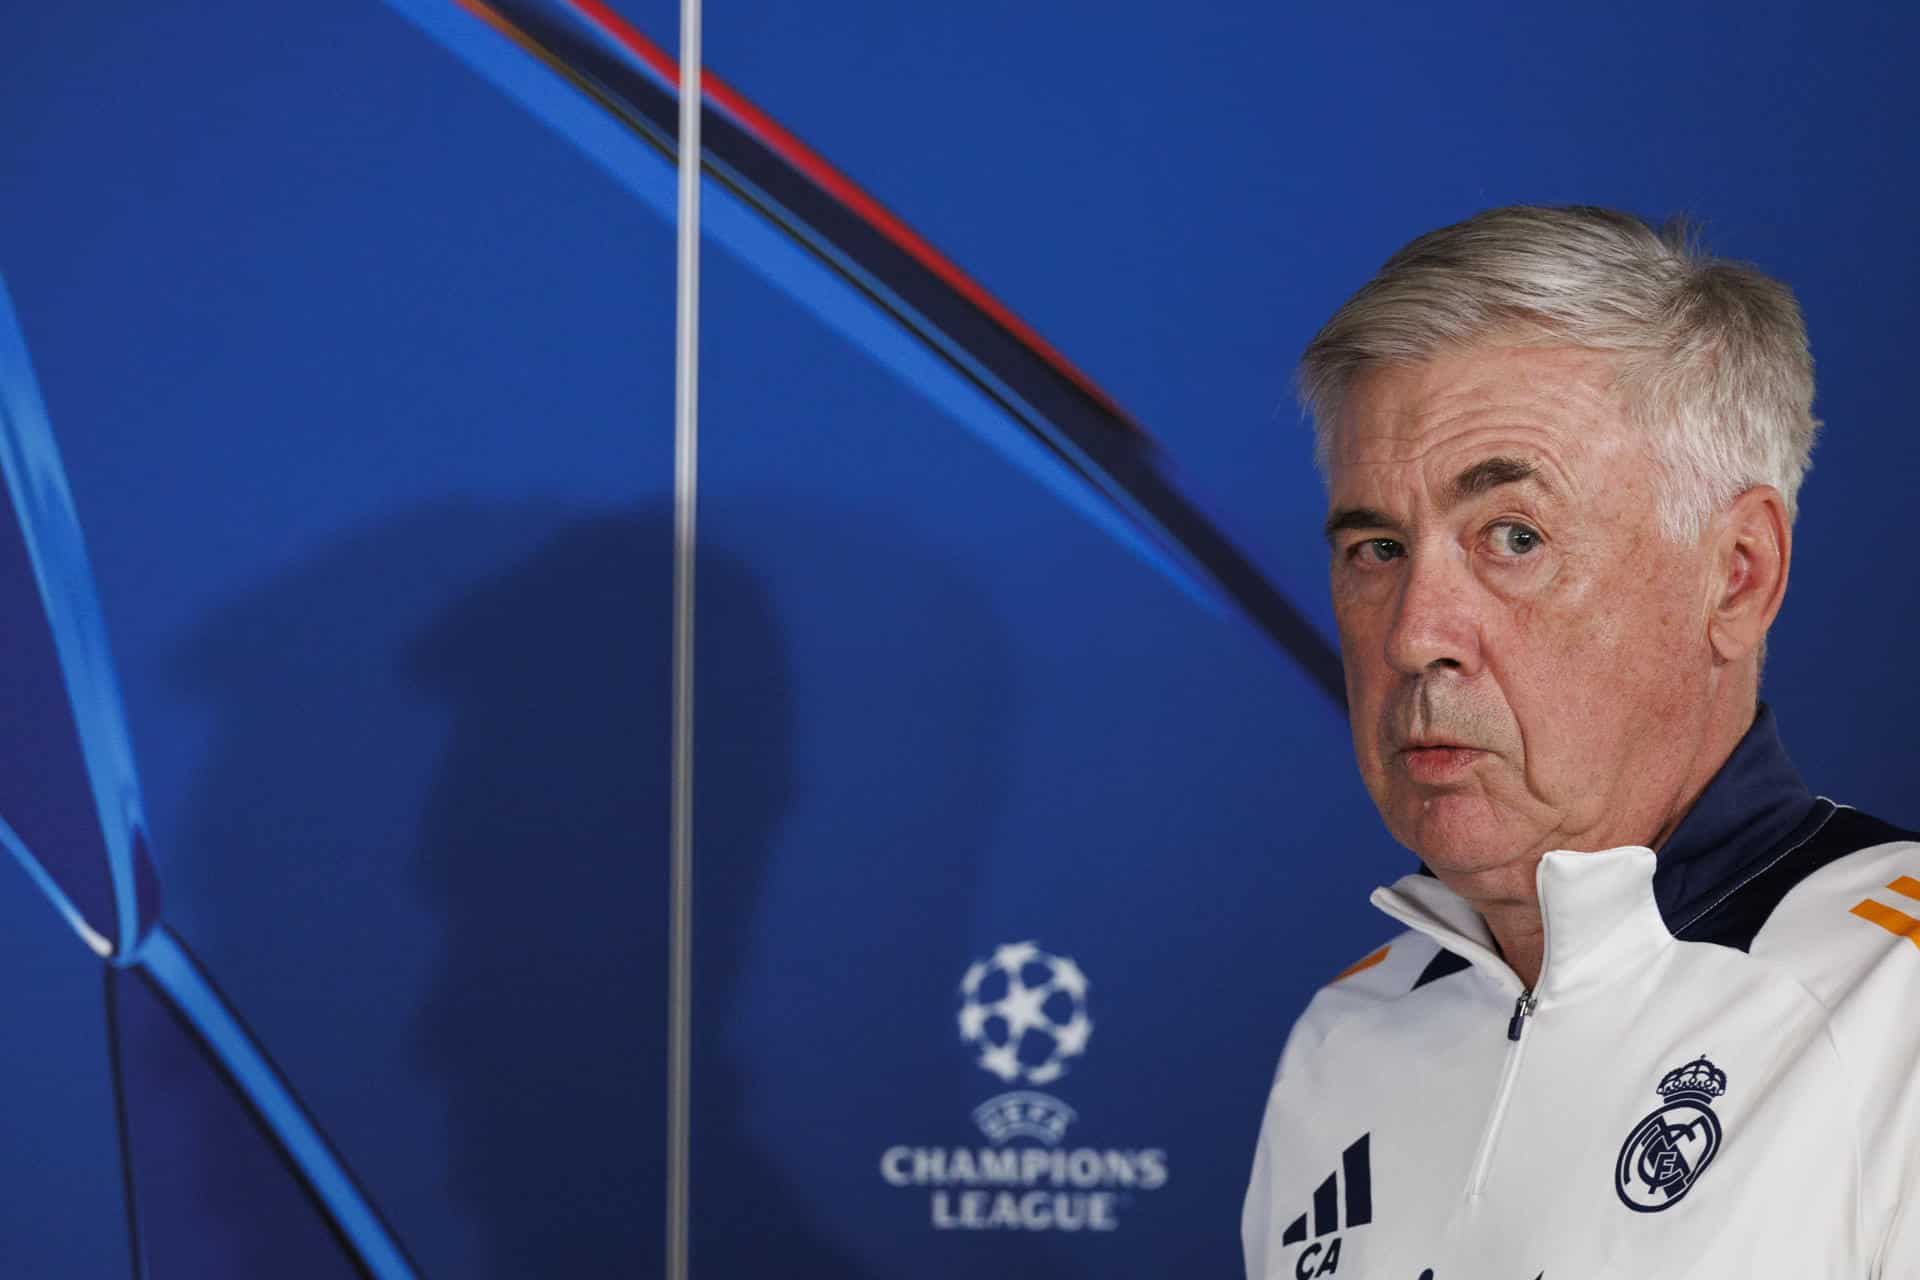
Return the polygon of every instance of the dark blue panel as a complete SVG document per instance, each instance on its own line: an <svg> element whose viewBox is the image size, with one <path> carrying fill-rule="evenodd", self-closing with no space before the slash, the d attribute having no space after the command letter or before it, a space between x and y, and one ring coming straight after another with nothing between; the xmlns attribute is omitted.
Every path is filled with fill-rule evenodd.
<svg viewBox="0 0 1920 1280"><path fill-rule="evenodd" d="M108 978L108 998L124 1120L137 1245L144 1262L140 1280L257 1280L265 1275L294 1280L353 1280L364 1275L310 1191L184 1019L148 976L136 970L113 970Z"/></svg>
<svg viewBox="0 0 1920 1280"><path fill-rule="evenodd" d="M47 626L39 592L15 510L0 511L0 606L7 623L0 631L0 716L14 742L34 744L32 750L11 751L0 771L0 815L60 896L103 943L114 935L113 885L64 681Z"/></svg>
<svg viewBox="0 0 1920 1280"><path fill-rule="evenodd" d="M131 1276L131 1254L127 1235L100 959L83 947L33 884L7 859L0 859L0 1275L121 1280Z"/></svg>

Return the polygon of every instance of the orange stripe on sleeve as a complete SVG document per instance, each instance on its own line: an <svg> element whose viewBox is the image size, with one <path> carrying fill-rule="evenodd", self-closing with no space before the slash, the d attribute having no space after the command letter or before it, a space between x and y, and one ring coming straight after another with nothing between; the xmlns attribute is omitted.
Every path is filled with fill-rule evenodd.
<svg viewBox="0 0 1920 1280"><path fill-rule="evenodd" d="M1876 925L1896 935L1904 936L1920 949L1920 921L1901 912L1872 900L1865 900L1853 907L1851 913Z"/></svg>
<svg viewBox="0 0 1920 1280"><path fill-rule="evenodd" d="M1908 897L1920 900L1920 881L1908 876L1900 876L1888 885L1889 889Z"/></svg>
<svg viewBox="0 0 1920 1280"><path fill-rule="evenodd" d="M1332 985L1381 963L1387 957L1391 943L1364 957L1337 974L1327 985Z"/></svg>

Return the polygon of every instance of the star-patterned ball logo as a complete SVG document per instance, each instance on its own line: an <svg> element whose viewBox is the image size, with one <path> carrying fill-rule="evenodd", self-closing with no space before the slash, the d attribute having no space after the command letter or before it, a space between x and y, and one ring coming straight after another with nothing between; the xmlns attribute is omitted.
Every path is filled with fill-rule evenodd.
<svg viewBox="0 0 1920 1280"><path fill-rule="evenodd" d="M967 970L959 987L962 1001L958 1019L962 1041L978 1050L978 1065L1003 1081L1045 1086L1063 1076L1068 1061L1084 1052L1093 1027L1086 1006L1088 979L1071 958L1051 955L1031 941L1001 945L987 959L974 962Z"/></svg>

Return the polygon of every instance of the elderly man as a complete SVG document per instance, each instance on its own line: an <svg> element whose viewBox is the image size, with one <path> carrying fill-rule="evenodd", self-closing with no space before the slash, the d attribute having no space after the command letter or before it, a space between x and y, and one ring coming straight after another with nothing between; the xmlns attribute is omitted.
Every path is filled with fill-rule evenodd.
<svg viewBox="0 0 1920 1280"><path fill-rule="evenodd" d="M1795 502L1816 429L1805 331L1790 291L1750 268L1705 257L1678 235L1604 209L1506 208L1421 237L1402 250L1332 318L1306 351L1300 376L1330 491L1331 576L1358 766L1387 826L1425 865L1372 900L1408 929L1317 994L1288 1037L1266 1113L1242 1220L1250 1280L1336 1275L1378 1280L1593 1280L1602 1277L1920 1277L1920 847L1910 835L1807 790L1757 695L1765 638L1787 586Z"/></svg>

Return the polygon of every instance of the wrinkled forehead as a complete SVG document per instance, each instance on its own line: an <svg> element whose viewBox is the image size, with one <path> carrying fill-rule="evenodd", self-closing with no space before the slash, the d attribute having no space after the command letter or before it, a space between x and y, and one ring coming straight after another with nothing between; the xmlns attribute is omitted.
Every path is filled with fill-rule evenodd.
<svg viewBox="0 0 1920 1280"><path fill-rule="evenodd" d="M1643 466L1648 451L1645 434L1630 420L1620 386L1619 358L1615 354L1562 346L1490 345L1446 353L1421 363L1381 365L1362 371L1349 386L1328 442L1329 479L1336 495L1345 484L1421 475L1429 482L1491 456L1523 458L1572 489L1581 473L1614 465Z"/></svg>

